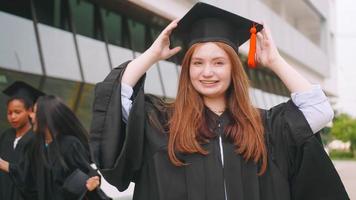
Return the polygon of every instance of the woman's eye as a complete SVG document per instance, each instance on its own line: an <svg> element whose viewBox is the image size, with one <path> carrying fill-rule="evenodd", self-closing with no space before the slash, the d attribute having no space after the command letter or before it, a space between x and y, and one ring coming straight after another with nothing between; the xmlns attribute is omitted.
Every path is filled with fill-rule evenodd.
<svg viewBox="0 0 356 200"><path fill-rule="evenodd" d="M197 61L193 61L193 65L201 65L202 63L203 62Z"/></svg>
<svg viewBox="0 0 356 200"><path fill-rule="evenodd" d="M220 61L215 63L217 64L215 65L224 65L224 62Z"/></svg>

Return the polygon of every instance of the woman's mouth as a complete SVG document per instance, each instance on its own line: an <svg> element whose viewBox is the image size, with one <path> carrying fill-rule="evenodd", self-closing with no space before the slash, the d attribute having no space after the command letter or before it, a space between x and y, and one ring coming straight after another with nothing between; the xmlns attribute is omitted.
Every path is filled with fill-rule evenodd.
<svg viewBox="0 0 356 200"><path fill-rule="evenodd" d="M212 86L219 82L218 80L200 80L200 83L206 86Z"/></svg>
<svg viewBox="0 0 356 200"><path fill-rule="evenodd" d="M9 123L13 126L17 126L18 124L18 122L11 122Z"/></svg>

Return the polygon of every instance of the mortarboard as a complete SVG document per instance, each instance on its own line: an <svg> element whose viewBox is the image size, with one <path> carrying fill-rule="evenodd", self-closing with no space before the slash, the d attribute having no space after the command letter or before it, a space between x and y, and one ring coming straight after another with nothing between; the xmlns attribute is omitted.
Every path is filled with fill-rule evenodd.
<svg viewBox="0 0 356 200"><path fill-rule="evenodd" d="M178 22L178 26L173 31L172 35L181 39L185 47L188 48L195 43L212 41L225 43L234 48L237 53L238 51L238 47L251 38L249 57L248 63L250 67L255 67L254 59L256 46L256 33L262 29L262 25L250 20L235 14L211 5L199 2L194 5L182 19Z"/></svg>
<svg viewBox="0 0 356 200"><path fill-rule="evenodd" d="M21 98L25 100L26 101L30 101L29 103L33 104L37 99L39 97L44 95L46 94L40 91L28 84L24 82L20 81L16 81L4 90L3 89L3 93L10 97Z"/></svg>

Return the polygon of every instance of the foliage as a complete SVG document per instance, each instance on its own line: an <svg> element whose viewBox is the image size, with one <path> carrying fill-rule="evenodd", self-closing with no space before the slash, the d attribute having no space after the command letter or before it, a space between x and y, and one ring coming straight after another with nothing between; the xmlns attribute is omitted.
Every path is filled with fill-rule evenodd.
<svg viewBox="0 0 356 200"><path fill-rule="evenodd" d="M354 154L353 152L349 152L341 151L334 150L330 152L329 155L332 159L350 159L354 158Z"/></svg>
<svg viewBox="0 0 356 200"><path fill-rule="evenodd" d="M325 127L320 131L321 141L322 139L322 144L325 144L323 145L330 143L333 139L333 137L331 133L331 128L329 127Z"/></svg>
<svg viewBox="0 0 356 200"><path fill-rule="evenodd" d="M346 114L341 114L334 118L333 126L331 129L331 134L336 138L345 142L348 141L352 142L351 143L351 151L356 150L356 119L353 118Z"/></svg>

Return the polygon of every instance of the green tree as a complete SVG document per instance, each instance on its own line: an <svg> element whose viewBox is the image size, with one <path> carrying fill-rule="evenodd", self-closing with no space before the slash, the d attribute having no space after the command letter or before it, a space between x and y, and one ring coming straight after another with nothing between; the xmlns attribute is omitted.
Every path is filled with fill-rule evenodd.
<svg viewBox="0 0 356 200"><path fill-rule="evenodd" d="M336 117L335 117L333 125L331 129L331 134L336 138L341 140L345 142L348 141L352 142L351 143L351 151L355 151L356 149L356 119L353 118L346 114L341 114Z"/></svg>

